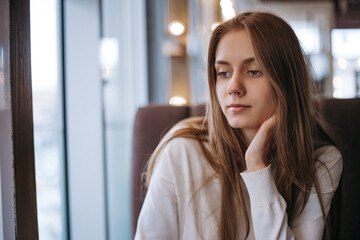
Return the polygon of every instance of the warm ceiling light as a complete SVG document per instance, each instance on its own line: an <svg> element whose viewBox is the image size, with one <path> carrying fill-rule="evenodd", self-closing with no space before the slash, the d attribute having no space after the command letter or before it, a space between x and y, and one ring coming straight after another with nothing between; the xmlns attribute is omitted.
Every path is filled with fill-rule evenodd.
<svg viewBox="0 0 360 240"><path fill-rule="evenodd" d="M181 22L177 21L174 21L170 22L168 26L168 30L171 34L175 36L179 36L183 34L185 31L185 27Z"/></svg>
<svg viewBox="0 0 360 240"><path fill-rule="evenodd" d="M333 93L333 97L336 98L342 98L343 96L343 92L340 90L335 90Z"/></svg>
<svg viewBox="0 0 360 240"><path fill-rule="evenodd" d="M170 98L169 103L170 105L181 106L186 104L187 103L185 98L181 96L174 96Z"/></svg>
<svg viewBox="0 0 360 240"><path fill-rule="evenodd" d="M221 12L223 16L224 19L227 20L232 18L235 17L236 14L234 8L233 9L233 4L231 0L221 0L220 2L221 10L222 8Z"/></svg>
<svg viewBox="0 0 360 240"><path fill-rule="evenodd" d="M233 5L231 1L229 0L221 0L220 3L221 8L224 8L222 9L227 8L233 8Z"/></svg>
<svg viewBox="0 0 360 240"><path fill-rule="evenodd" d="M333 86L338 89L342 87L342 79L339 77L337 76L333 78Z"/></svg>
<svg viewBox="0 0 360 240"><path fill-rule="evenodd" d="M346 69L347 65L347 60L345 58L341 57L338 59L338 66L342 69Z"/></svg>
<svg viewBox="0 0 360 240"><path fill-rule="evenodd" d="M235 17L236 13L235 15L235 10L232 8L223 8L222 10L222 14L225 18L226 19L230 19L234 17Z"/></svg>
<svg viewBox="0 0 360 240"><path fill-rule="evenodd" d="M99 48L100 56L100 61L101 67L106 68L114 68L118 65L119 61L119 42L117 38L102 38L100 41L100 50Z"/></svg>

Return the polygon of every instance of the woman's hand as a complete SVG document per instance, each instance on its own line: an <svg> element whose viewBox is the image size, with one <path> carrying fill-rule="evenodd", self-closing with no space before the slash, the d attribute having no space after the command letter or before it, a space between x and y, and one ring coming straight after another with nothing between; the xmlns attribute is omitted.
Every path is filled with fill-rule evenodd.
<svg viewBox="0 0 360 240"><path fill-rule="evenodd" d="M247 172L251 172L255 171L260 170L267 167L268 165L268 160L266 155L265 157L265 152L269 143L268 142L270 130L272 129L275 124L275 115L272 115L271 117L262 123L255 136L251 142L245 154L245 159L247 167Z"/></svg>

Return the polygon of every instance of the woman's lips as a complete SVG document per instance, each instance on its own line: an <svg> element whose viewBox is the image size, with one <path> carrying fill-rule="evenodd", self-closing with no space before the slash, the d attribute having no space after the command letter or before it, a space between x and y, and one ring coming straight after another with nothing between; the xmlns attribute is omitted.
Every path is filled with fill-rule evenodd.
<svg viewBox="0 0 360 240"><path fill-rule="evenodd" d="M230 111L235 112L241 112L249 109L250 108L252 107L248 105L238 104L230 104L232 105L228 105L227 108L229 108Z"/></svg>

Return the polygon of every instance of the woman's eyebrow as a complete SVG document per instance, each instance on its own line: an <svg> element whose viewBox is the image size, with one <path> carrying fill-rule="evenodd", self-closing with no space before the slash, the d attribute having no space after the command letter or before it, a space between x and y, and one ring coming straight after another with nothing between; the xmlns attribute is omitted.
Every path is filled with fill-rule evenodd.
<svg viewBox="0 0 360 240"><path fill-rule="evenodd" d="M217 60L215 63L215 65L232 65L230 63L224 60Z"/></svg>
<svg viewBox="0 0 360 240"><path fill-rule="evenodd" d="M255 62L255 58L253 57L249 58L248 58L243 61L243 64L246 65L250 64L251 63Z"/></svg>
<svg viewBox="0 0 360 240"><path fill-rule="evenodd" d="M254 57L249 57L251 58L248 58L242 61L242 65L247 65L252 63L256 61ZM216 62L215 60L215 65L231 65L230 63L224 60L217 60Z"/></svg>

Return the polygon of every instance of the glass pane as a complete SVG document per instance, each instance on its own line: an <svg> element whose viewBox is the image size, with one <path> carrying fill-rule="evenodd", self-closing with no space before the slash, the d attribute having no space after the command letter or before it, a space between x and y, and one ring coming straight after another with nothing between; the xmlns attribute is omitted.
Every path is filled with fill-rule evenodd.
<svg viewBox="0 0 360 240"><path fill-rule="evenodd" d="M358 46L360 41L360 29L333 29L331 37L332 37L332 53L333 57L332 61L333 65L333 96L336 98L352 98L360 95L360 50Z"/></svg>
<svg viewBox="0 0 360 240"><path fill-rule="evenodd" d="M39 234L39 239L54 240L65 239L64 228L64 217L63 170L63 159L64 154L63 141L62 91L61 77L60 44L60 26L59 22L60 16L59 0L30 0L31 16L31 51L32 73L33 101L34 131L35 156L37 199Z"/></svg>
<svg viewBox="0 0 360 240"><path fill-rule="evenodd" d="M102 31L103 35L100 44L100 61L104 83L103 89L104 103L104 121L107 189L108 231L110 240L121 239L131 239L131 164L132 142L133 123L136 110L140 106L146 104L147 94L146 75L147 77L146 60L145 1L139 0L129 0L125 1L111 0L102 0Z"/></svg>

